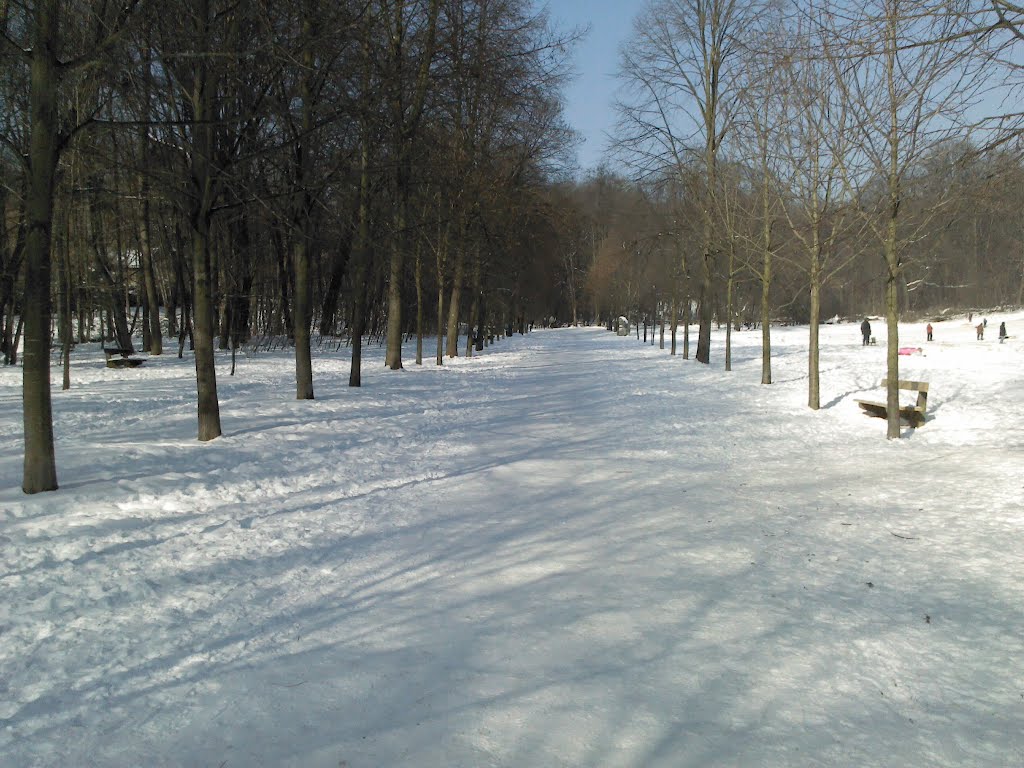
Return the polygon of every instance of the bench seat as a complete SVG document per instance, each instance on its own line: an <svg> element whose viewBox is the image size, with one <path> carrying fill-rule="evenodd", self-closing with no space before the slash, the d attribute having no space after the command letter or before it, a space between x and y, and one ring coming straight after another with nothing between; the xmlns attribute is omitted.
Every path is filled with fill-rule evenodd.
<svg viewBox="0 0 1024 768"><path fill-rule="evenodd" d="M145 362L145 358L137 357L132 357L134 350L117 347L104 347L103 350L106 360L106 366L110 368L115 368L136 367L140 366Z"/></svg>
<svg viewBox="0 0 1024 768"><path fill-rule="evenodd" d="M927 382L904 380L899 380L896 387L901 390L916 391L918 395L916 404L910 405L901 405L899 411L901 418L907 421L910 426L915 427L923 425L926 419L927 399L929 386ZM869 400L854 399L856 403L864 410L867 415L882 418L887 418L888 410L888 403ZM887 388L887 379L882 379L877 386Z"/></svg>

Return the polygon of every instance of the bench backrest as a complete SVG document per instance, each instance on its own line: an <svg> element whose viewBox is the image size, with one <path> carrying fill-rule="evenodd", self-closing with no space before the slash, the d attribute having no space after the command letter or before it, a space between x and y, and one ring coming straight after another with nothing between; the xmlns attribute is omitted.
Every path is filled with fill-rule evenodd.
<svg viewBox="0 0 1024 768"><path fill-rule="evenodd" d="M913 381L907 380L897 380L897 388L907 390L922 392L927 392L929 387L928 382ZM887 378L882 378L879 383L879 387L887 387Z"/></svg>
<svg viewBox="0 0 1024 768"><path fill-rule="evenodd" d="M923 412L926 409L929 384L925 382L906 380L897 380L897 389L913 391L918 392L917 404L917 408ZM886 388L888 384L888 380L884 377L879 383L879 387Z"/></svg>

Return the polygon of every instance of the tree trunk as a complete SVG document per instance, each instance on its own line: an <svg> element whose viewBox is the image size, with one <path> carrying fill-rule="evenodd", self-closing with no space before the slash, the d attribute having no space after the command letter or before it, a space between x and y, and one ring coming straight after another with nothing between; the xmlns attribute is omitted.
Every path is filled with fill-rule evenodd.
<svg viewBox="0 0 1024 768"><path fill-rule="evenodd" d="M698 317L699 323L697 347L695 358L699 363L710 364L710 338L712 319L712 297L711 254L705 253L702 260L703 271L698 308Z"/></svg>
<svg viewBox="0 0 1024 768"><path fill-rule="evenodd" d="M768 287L766 282L762 287L761 317L762 331L762 374L761 383L766 385L772 383L771 350L770 315L770 309L767 296L768 292Z"/></svg>
<svg viewBox="0 0 1024 768"><path fill-rule="evenodd" d="M361 361L362 339L365 330L366 284L366 272L369 261L370 238L369 219L370 172L369 137L368 129L364 124L360 152L360 176L357 221L351 260L353 276L351 281L352 301L351 336L352 355L349 382L349 387L361 387Z"/></svg>
<svg viewBox="0 0 1024 768"><path fill-rule="evenodd" d="M761 292L761 305L760 310L762 330L762 376L761 383L766 385L772 383L771 357L770 312L770 287L772 276L772 251L770 243L770 230L771 226L766 217L765 229L769 245L764 250Z"/></svg>
<svg viewBox="0 0 1024 768"><path fill-rule="evenodd" d="M466 357L472 357L474 346L474 332L480 316L481 284L481 270L479 245L475 250L472 271L472 298L467 327L467 336Z"/></svg>
<svg viewBox="0 0 1024 768"><path fill-rule="evenodd" d="M820 310L820 267L818 254L812 255L810 275L810 301L808 361L808 406L813 410L820 409L819 334Z"/></svg>
<svg viewBox="0 0 1024 768"><path fill-rule="evenodd" d="M897 65L897 45L898 23L896 15L892 14L886 20L885 48L887 85L890 96L889 104L888 167L887 179L888 215L886 223L884 250L886 264L887 364L887 439L896 439L900 437L898 349L898 282L901 276L898 243L898 215L902 200L900 184L900 119L897 100L894 96L896 89L895 82L900 75Z"/></svg>
<svg viewBox="0 0 1024 768"><path fill-rule="evenodd" d="M671 307L671 356L675 356L677 352L677 338L678 316L678 300L674 295L673 297Z"/></svg>
<svg viewBox="0 0 1024 768"><path fill-rule="evenodd" d="M474 348L474 332L477 322L479 306L479 295L474 290L472 300L470 303L470 307L467 325L467 342L465 352L466 357L472 357Z"/></svg>
<svg viewBox="0 0 1024 768"><path fill-rule="evenodd" d="M159 295L157 290L152 255L150 201L148 176L146 171L141 174L140 195L142 205L140 227L140 253L144 291L148 310L148 351L150 355L161 355L163 334L160 319ZM149 146L147 128L143 128L140 134L141 149L144 165L149 168ZM148 105L148 81L147 79L146 101Z"/></svg>
<svg viewBox="0 0 1024 768"><path fill-rule="evenodd" d="M402 285L404 274L404 261L407 238L407 216L408 194L406 176L402 173L399 178L398 199L394 220L393 242L389 265L387 330L387 343L385 365L394 371L402 368L402 342L403 338L402 313Z"/></svg>
<svg viewBox="0 0 1024 768"><path fill-rule="evenodd" d="M684 296L684 309L683 313L684 317L683 348L683 359L689 359L690 353L690 327L692 320L692 301L690 295Z"/></svg>
<svg viewBox="0 0 1024 768"><path fill-rule="evenodd" d="M214 347L214 312L210 272L209 213L202 209L193 215L193 259L194 281L193 295L194 313L193 341L197 383L198 415L198 440L205 441L215 439L222 434L221 430L216 379Z"/></svg>
<svg viewBox="0 0 1024 768"><path fill-rule="evenodd" d="M222 434L221 429L216 378L214 343L215 317L214 292L211 253L211 212L214 201L214 170L211 163L214 147L213 118L213 80L205 60L201 58L196 64L194 92L191 97L194 113L194 135L191 159L191 178L193 186L193 208L191 214L193 269L193 338L197 385L198 417L198 440L205 441L215 439ZM202 0L199 15L200 23L206 23L208 16L208 3Z"/></svg>
<svg viewBox="0 0 1024 768"><path fill-rule="evenodd" d="M298 233L294 249L295 292L294 299L294 333L296 376L296 400L314 399L310 334L312 320L311 315L312 292L310 246L310 239L303 226Z"/></svg>
<svg viewBox="0 0 1024 768"><path fill-rule="evenodd" d="M444 269L447 256L448 244L448 230L447 225L439 240L436 258L437 300L437 332L436 355L436 365L441 366L443 362L444 310Z"/></svg>
<svg viewBox="0 0 1024 768"><path fill-rule="evenodd" d="M483 351L487 333L486 310L486 297L481 290L480 295L478 311L477 334L475 349L477 351Z"/></svg>
<svg viewBox="0 0 1024 768"><path fill-rule="evenodd" d="M415 365L422 365L423 357L424 316L423 299L422 260L421 246L418 244L415 250L415 267L414 271L416 300L416 354Z"/></svg>
<svg viewBox="0 0 1024 768"><path fill-rule="evenodd" d="M29 494L57 489L50 384L49 358L51 310L51 250L53 199L60 142L58 131L57 106L59 77L55 52L58 48L58 0L37 0L35 10L35 32L31 57L29 174L25 210L27 225L25 248L25 289L22 315L24 322L23 387L24 460L22 490Z"/></svg>
<svg viewBox="0 0 1024 768"><path fill-rule="evenodd" d="M712 316L713 284L712 260L714 256L714 224L711 218L717 191L717 160L718 138L717 133L718 105L718 80L711 76L705 83L706 100L702 107L705 135L704 171L706 184L703 203L702 274L700 293L698 342L695 358L699 363L710 364L710 339ZM712 63L711 70L717 70L716 64Z"/></svg>
<svg viewBox="0 0 1024 768"><path fill-rule="evenodd" d="M455 261L448 315L446 353L450 359L458 356L459 313L464 272L465 247L463 238L456 246Z"/></svg>
<svg viewBox="0 0 1024 768"><path fill-rule="evenodd" d="M70 390L70 355L73 339L71 296L71 269L70 246L71 241L70 212L65 212L65 236L62 251L62 255L60 287L60 305L59 320L61 348L61 355L63 366L63 372L62 391Z"/></svg>
<svg viewBox="0 0 1024 768"><path fill-rule="evenodd" d="M887 364L887 439L895 439L900 437L899 391L898 387L899 373L898 349L899 345L898 326L898 288L899 268L896 247L896 220L895 214L888 224L889 230L889 238L886 247L887 274L886 278Z"/></svg>
<svg viewBox="0 0 1024 768"><path fill-rule="evenodd" d="M167 225L163 224L160 228L165 254L170 254L173 258L172 267L174 284L166 290L167 306L166 314L167 328L167 336L172 339L178 335L177 324L177 317L178 304L182 299L182 282L179 278L181 270L181 262L184 256L180 248L172 248Z"/></svg>
<svg viewBox="0 0 1024 768"><path fill-rule="evenodd" d="M365 271L359 267L355 272L356 278L353 282L353 298L351 325L351 346L352 350L349 383L349 387L361 387L361 362L362 338L365 332L365 316L366 298Z"/></svg>
<svg viewBox="0 0 1024 768"><path fill-rule="evenodd" d="M734 243L730 240L727 268L727 287L726 310L727 321L726 328L725 357L725 370L728 372L732 370L731 365L731 339L733 323L734 307L734 270L735 248Z"/></svg>
<svg viewBox="0 0 1024 768"><path fill-rule="evenodd" d="M312 319L312 288L311 265L313 200L308 188L311 176L312 153L310 145L315 121L313 95L315 71L315 59L312 45L315 29L315 6L307 1L304 8L302 65L304 73L300 83L300 97L302 104L301 139L296 147L296 188L298 197L293 267L295 278L294 311L294 326L296 381L296 400L314 399L310 338Z"/></svg>

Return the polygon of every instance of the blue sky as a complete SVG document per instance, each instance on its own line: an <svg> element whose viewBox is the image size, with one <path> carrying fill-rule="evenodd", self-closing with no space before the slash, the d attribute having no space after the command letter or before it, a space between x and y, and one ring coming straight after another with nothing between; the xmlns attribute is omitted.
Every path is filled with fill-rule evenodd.
<svg viewBox="0 0 1024 768"><path fill-rule="evenodd" d="M617 68L619 47L631 34L633 21L643 4L642 0L549 0L548 5L552 22L562 29L590 25L590 31L585 40L577 46L574 67L578 75L566 90L566 118L571 125L582 133L586 141L578 150L579 162L583 170L597 165L606 144L605 133L611 130L614 120L611 103L615 87L614 74Z"/></svg>

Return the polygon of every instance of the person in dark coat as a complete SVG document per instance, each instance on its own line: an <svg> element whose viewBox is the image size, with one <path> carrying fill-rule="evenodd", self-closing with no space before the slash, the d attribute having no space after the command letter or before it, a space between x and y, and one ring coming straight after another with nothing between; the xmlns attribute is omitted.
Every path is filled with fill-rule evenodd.
<svg viewBox="0 0 1024 768"><path fill-rule="evenodd" d="M1001 344L1008 336L1005 324L1005 322L1001 322L999 329L999 340Z"/></svg>
<svg viewBox="0 0 1024 768"><path fill-rule="evenodd" d="M861 325L861 331L863 339L863 345L869 345L871 332L871 326L868 319L865 317Z"/></svg>

